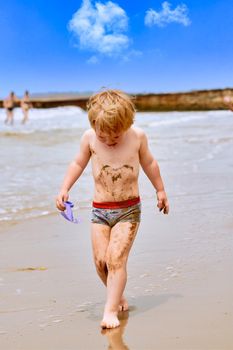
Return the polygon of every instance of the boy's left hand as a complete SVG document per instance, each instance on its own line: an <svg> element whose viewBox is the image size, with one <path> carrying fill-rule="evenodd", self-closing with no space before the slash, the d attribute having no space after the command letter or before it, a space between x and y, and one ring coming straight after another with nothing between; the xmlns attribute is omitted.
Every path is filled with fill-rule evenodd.
<svg viewBox="0 0 233 350"><path fill-rule="evenodd" d="M168 214L169 212L169 205L167 197L165 191L158 191L157 194L157 199L158 201L157 206L161 212L162 210L164 214Z"/></svg>

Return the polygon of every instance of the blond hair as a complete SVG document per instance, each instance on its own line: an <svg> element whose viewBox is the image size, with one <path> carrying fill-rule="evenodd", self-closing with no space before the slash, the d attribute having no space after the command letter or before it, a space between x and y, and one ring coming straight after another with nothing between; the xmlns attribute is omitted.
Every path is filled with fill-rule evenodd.
<svg viewBox="0 0 233 350"><path fill-rule="evenodd" d="M119 90L106 90L91 96L87 104L88 116L92 128L96 129L97 126L99 130L109 133L122 131L126 131L134 122L135 108L133 103L129 96Z"/></svg>

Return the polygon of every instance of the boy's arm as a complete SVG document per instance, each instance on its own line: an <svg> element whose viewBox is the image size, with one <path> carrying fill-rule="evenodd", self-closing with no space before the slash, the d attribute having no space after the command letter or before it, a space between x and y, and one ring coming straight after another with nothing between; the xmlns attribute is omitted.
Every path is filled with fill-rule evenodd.
<svg viewBox="0 0 233 350"><path fill-rule="evenodd" d="M148 144L147 138L144 132L140 130L141 141L139 153L140 163L145 173L149 179L156 190L157 192L157 198L158 202L157 206L160 210L161 212L163 209L164 214L168 214L169 210L169 205L164 186L160 173L160 170L157 162L153 157L149 149Z"/></svg>
<svg viewBox="0 0 233 350"><path fill-rule="evenodd" d="M57 197L56 200L56 204L58 209L60 210L64 210L65 208L63 202L68 200L68 193L71 188L73 185L78 179L87 165L91 156L89 144L89 131L85 132L81 139L80 146L80 150L79 152L75 158L70 164L67 171L62 184L60 192Z"/></svg>

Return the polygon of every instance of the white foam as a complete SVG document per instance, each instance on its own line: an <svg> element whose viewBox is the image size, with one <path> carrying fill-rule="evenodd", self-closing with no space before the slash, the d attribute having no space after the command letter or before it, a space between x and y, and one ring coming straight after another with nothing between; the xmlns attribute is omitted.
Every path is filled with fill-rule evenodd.
<svg viewBox="0 0 233 350"><path fill-rule="evenodd" d="M31 109L29 112L29 121L24 125L21 124L22 117L22 113L20 108L16 108L14 114L14 125L5 125L4 122L5 118L6 118L4 109L0 109L0 133L7 135L20 134L28 134L33 133L39 131L44 131L70 129L80 129L89 127L87 115L85 111L78 107L56 107L58 108L44 109Z"/></svg>
<svg viewBox="0 0 233 350"><path fill-rule="evenodd" d="M171 125L187 123L187 124L191 122L200 121L209 119L214 121L222 118L232 116L232 111L213 111L181 112L157 112L137 113L136 118L136 125L142 127L146 126L153 127L160 127L158 126L168 127Z"/></svg>
<svg viewBox="0 0 233 350"><path fill-rule="evenodd" d="M174 124L178 124L187 123L191 121L204 120L202 119L207 118L210 116L206 114L200 115L194 115L190 113L183 115L180 113L177 115L169 116L169 120L168 117L166 117L160 120L156 121L155 121L149 124L150 127L161 126L169 126Z"/></svg>

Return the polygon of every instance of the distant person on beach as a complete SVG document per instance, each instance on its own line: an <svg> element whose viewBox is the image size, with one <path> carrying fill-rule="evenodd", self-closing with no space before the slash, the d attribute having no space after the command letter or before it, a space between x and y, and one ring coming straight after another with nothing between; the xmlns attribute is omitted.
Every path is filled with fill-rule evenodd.
<svg viewBox="0 0 233 350"><path fill-rule="evenodd" d="M223 98L225 104L228 108L229 109L232 111L233 111L233 102L231 96L225 96L224 99Z"/></svg>
<svg viewBox="0 0 233 350"><path fill-rule="evenodd" d="M6 115L5 124L8 124L13 125L14 121L14 112L13 114L14 108L15 108L18 101L18 99L13 91L9 94L9 95L3 102L3 106L6 110Z"/></svg>
<svg viewBox="0 0 233 350"><path fill-rule="evenodd" d="M29 109L32 108L32 104L30 100L29 92L26 90L23 97L21 101L21 107L23 114L22 124L24 124L28 121L28 117Z"/></svg>
<svg viewBox="0 0 233 350"><path fill-rule="evenodd" d="M80 150L76 157L69 166L59 193L56 199L57 208L62 211L66 210L64 203L68 200L70 189L79 178L91 158L94 183L95 187L91 223L93 255L97 273L107 288L107 296L101 328L114 328L119 326L118 311L128 311L128 303L123 293L126 285L127 277L127 262L128 256L139 227L141 210L138 181L140 165L156 190L157 206L166 215L169 211L169 206L158 164L149 150L147 137L143 130L133 126L135 109L131 99L123 92L116 90L108 90L93 95L88 101L88 115L91 127L83 134L80 144Z"/></svg>

